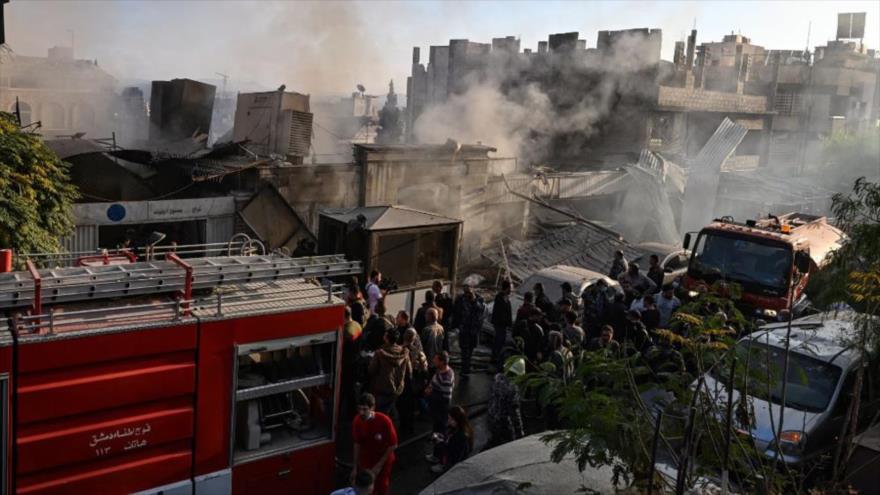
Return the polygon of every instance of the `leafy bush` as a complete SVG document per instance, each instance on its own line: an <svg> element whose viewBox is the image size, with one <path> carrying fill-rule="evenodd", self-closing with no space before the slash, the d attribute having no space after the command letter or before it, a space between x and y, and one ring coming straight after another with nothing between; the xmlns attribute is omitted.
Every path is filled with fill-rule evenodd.
<svg viewBox="0 0 880 495"><path fill-rule="evenodd" d="M8 113L0 112L0 247L13 249L18 252L56 252L60 249L59 239L72 231L71 205L78 195L76 188L70 182L67 166L35 135L24 132L18 127L13 116Z"/></svg>

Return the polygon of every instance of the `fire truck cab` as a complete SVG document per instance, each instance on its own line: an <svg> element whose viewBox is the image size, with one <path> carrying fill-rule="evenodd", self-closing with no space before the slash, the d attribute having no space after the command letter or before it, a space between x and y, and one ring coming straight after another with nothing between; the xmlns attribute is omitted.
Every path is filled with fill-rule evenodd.
<svg viewBox="0 0 880 495"><path fill-rule="evenodd" d="M28 270L0 274L0 392L2 396L2 480L5 494L269 494L274 493L327 494L333 485L341 339L344 305L334 284L319 285L318 279L360 272L360 264L336 255L294 259L283 255L218 256L183 259L170 252L163 260L39 269L28 260Z"/></svg>
<svg viewBox="0 0 880 495"><path fill-rule="evenodd" d="M826 218L798 213L791 213L777 217L772 215L767 218L739 223L728 217L717 219L701 230L691 247L692 232L684 236L684 248L692 250L684 285L691 296L695 296L716 282L721 281L739 284L742 289L741 303L750 315L771 318L776 317L778 311L792 307L796 315L806 304L804 292L810 274L827 264L827 254L839 248L844 240L844 233L828 223Z"/></svg>

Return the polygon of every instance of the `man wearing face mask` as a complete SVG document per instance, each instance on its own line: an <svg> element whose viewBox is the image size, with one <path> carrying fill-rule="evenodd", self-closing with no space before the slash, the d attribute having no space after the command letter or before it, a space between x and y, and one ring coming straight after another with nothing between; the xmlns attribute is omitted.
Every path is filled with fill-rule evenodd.
<svg viewBox="0 0 880 495"><path fill-rule="evenodd" d="M395 460L395 452L398 442L397 433L390 418L386 415L375 411L375 399L371 394L365 393L359 399L357 409L358 413L352 424L352 431L354 444L353 467L351 474L351 482L354 483L358 471L370 471L375 478L373 494L378 495L385 495L389 493L391 471Z"/></svg>

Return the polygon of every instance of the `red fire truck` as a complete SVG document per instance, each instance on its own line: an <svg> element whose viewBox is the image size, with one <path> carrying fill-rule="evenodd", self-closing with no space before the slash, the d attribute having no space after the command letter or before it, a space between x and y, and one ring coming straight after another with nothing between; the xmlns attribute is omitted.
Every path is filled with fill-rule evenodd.
<svg viewBox="0 0 880 495"><path fill-rule="evenodd" d="M2 484L5 493L32 494L322 494L331 492L333 483L343 303L332 284L322 285L315 280L360 272L360 265L338 256L291 258L280 255L223 256L184 258L170 251L162 260L122 262L114 255L105 262L90 260L68 267L40 270L29 260L26 271L0 273L0 392L2 396Z"/></svg>
<svg viewBox="0 0 880 495"><path fill-rule="evenodd" d="M797 314L806 301L804 291L810 274L826 264L828 254L839 248L844 239L844 233L828 223L826 218L798 213L738 223L727 217L718 219L701 230L692 248L692 254L683 286L694 296L717 281L738 283L742 289L741 303L752 315L772 318L781 310L792 306ZM684 237L684 249L690 248L691 232Z"/></svg>

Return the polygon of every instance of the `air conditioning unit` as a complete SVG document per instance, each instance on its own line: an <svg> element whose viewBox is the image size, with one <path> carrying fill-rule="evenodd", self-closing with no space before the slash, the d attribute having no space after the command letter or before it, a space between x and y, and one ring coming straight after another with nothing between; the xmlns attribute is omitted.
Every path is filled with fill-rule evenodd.
<svg viewBox="0 0 880 495"><path fill-rule="evenodd" d="M237 102L233 138L237 142L245 142L248 149L260 155L276 154L284 156L292 161L301 163L303 158L309 155L310 148L313 118L309 105L309 95L292 92L275 91L271 92L249 93L239 94Z"/></svg>

